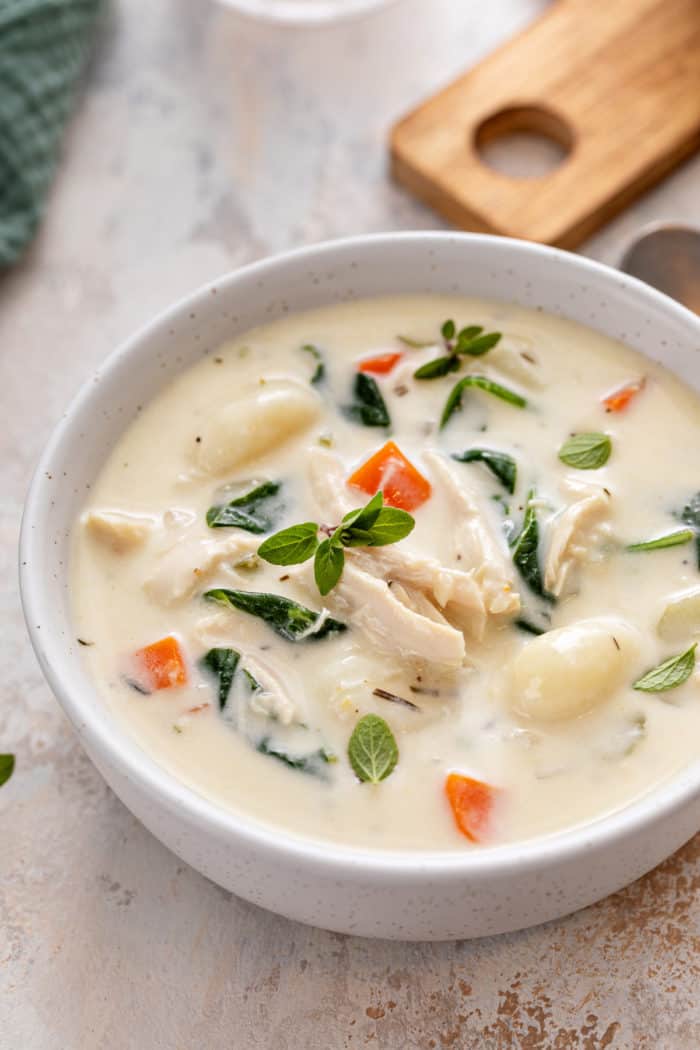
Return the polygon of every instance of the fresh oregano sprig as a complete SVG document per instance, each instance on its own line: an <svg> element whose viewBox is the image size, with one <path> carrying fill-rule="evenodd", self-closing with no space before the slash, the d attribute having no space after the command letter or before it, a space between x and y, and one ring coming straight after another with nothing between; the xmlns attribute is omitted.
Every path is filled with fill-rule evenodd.
<svg viewBox="0 0 700 1050"><path fill-rule="evenodd" d="M484 333L483 326L471 325L458 330L453 319L449 319L441 326L441 335L445 350L444 354L418 368L414 373L414 378L423 380L439 378L460 369L463 356L479 357L486 353L500 341L502 334L498 332Z"/></svg>
<svg viewBox="0 0 700 1050"><path fill-rule="evenodd" d="M342 574L345 560L344 548L360 546L377 547L395 543L406 537L414 529L415 519L404 510L384 506L382 491L378 492L365 506L349 512L336 527L327 527L311 522L292 526L277 533L265 540L258 549L258 555L271 564L280 565L299 564L314 556L314 577L320 593L324 597L336 586ZM326 533L326 538L319 541L318 532Z"/></svg>

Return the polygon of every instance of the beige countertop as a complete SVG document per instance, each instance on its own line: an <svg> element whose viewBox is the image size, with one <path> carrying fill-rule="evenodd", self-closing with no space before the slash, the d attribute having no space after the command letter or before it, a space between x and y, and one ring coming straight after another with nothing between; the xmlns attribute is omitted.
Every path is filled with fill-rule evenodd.
<svg viewBox="0 0 700 1050"><path fill-rule="evenodd" d="M18 771L0 795L0 1045L8 1050L342 1050L375 1045L403 1050L501 1050L694 1049L700 1046L700 898L700 837L632 888L568 919L496 940L429 945L373 942L298 926L239 901L179 862L143 829L101 781L41 678L25 636L15 585L16 540L23 497L35 459L67 399L115 343L176 296L225 270L265 254L327 237L377 230L436 227L441 222L386 179L385 129L405 109L534 16L544 6L537 0L492 0L487 4L439 0L404 0L367 20L308 33L245 21L206 0L115 0L72 127L44 226L25 263L0 280L0 384L3 391L1 545L3 567L1 744L18 755ZM584 249L594 257L615 262L628 237L646 220L673 218L700 221L700 160L696 158L629 210Z"/></svg>

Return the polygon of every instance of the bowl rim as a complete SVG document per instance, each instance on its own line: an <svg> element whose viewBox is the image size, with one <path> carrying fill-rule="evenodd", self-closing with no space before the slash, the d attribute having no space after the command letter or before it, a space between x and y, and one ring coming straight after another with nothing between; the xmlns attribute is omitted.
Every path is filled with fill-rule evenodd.
<svg viewBox="0 0 700 1050"><path fill-rule="evenodd" d="M242 844L331 877L351 874L389 880L399 875L437 878L464 875L499 877L511 872L515 862L522 871L574 860L580 855L628 839L700 795L700 760L685 766L627 804L592 821L525 840L474 850L395 850L348 846L335 841L290 832L214 802L179 780L124 731L120 740L108 732L115 719L104 702L94 703L96 692L72 682L57 630L52 631L52 603L39 573L34 571L34 552L42 542L41 505L49 474L55 473L75 415L90 404L96 386L94 373L86 378L52 431L33 474L23 512L19 549L20 594L29 636L46 681L78 733L126 777L178 817L221 840ZM434 247L457 242L488 245L506 253L515 250L560 261L585 274L621 283L638 297L700 334L700 319L681 304L639 280L602 263L549 246L486 234L421 230L370 234L329 240L266 257L209 281L163 310L115 348L98 368L99 377L106 379L126 357L137 358L153 334L175 322L211 297L212 288L221 291L252 277L261 277L280 266L301 266L337 252L376 250L398 244Z"/></svg>

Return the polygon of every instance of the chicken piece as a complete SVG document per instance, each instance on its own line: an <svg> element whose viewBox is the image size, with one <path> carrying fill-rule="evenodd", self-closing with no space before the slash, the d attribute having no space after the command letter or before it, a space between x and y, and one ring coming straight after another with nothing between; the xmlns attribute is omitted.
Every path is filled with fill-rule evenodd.
<svg viewBox="0 0 700 1050"><path fill-rule="evenodd" d="M265 665L253 657L242 655L241 665L255 680L260 688L253 691L248 702L249 709L255 714L278 721L285 727L299 721L297 707L294 701L278 677Z"/></svg>
<svg viewBox="0 0 700 1050"><path fill-rule="evenodd" d="M226 474L244 463L283 445L288 439L310 425L319 414L322 403L318 395L302 384L289 380L272 380L219 409L204 429L196 446L196 464L203 472L214 475Z"/></svg>
<svg viewBox="0 0 700 1050"><path fill-rule="evenodd" d="M143 545L155 526L154 518L134 515L121 511L103 510L105 511L87 511L82 518L82 523L87 532L99 542L118 554L125 554Z"/></svg>
<svg viewBox="0 0 700 1050"><path fill-rule="evenodd" d="M492 366L502 376L515 381L531 389L542 389L545 385L545 381L542 371L532 350L532 340L522 337L513 337L505 336L490 352L486 360L487 370Z"/></svg>
<svg viewBox="0 0 700 1050"><path fill-rule="evenodd" d="M570 483L569 488L579 497L554 519L550 527L549 544L545 560L544 583L546 590L555 597L561 597L571 580L571 575L577 564L589 556L591 548L608 531L603 520L609 515L611 498L608 491L598 486L577 483Z"/></svg>
<svg viewBox="0 0 700 1050"><path fill-rule="evenodd" d="M150 597L164 605L170 605L190 597L199 585L224 562L235 561L256 550L259 542L255 537L241 535L218 539L184 535L171 547L162 554L154 571L143 586Z"/></svg>
<svg viewBox="0 0 700 1050"><path fill-rule="evenodd" d="M456 619L462 628L479 640L483 635L486 617L481 591L472 574L461 570L445 568L437 559L414 554L402 546L388 546L379 548L348 548L345 557L365 572L382 578L386 581L397 581L423 592L447 613L448 619ZM346 513L353 508L342 465L336 456L322 449L313 449L310 454L310 479L312 494L321 514L337 524Z"/></svg>
<svg viewBox="0 0 700 1050"><path fill-rule="evenodd" d="M494 616L515 616L520 608L520 596L515 587L515 574L504 540L496 536L489 526L487 508L482 505L478 494L466 477L459 482L441 455L429 451L424 457L441 483L455 513L454 532L457 555L473 573L473 578L480 589L487 612Z"/></svg>
<svg viewBox="0 0 700 1050"><path fill-rule="evenodd" d="M326 599L330 610L365 634L370 642L391 654L449 668L459 667L465 658L465 644L463 634L448 624L435 609L427 616L405 604L398 595L394 595L388 583L358 568L348 561L338 584Z"/></svg>

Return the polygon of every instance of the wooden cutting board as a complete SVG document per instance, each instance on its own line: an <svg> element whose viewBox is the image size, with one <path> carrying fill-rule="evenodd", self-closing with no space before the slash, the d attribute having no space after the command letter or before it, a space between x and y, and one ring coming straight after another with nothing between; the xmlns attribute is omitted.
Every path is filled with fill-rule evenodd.
<svg viewBox="0 0 700 1050"><path fill-rule="evenodd" d="M577 244L700 145L700 0L558 0L537 22L405 117L393 129L391 137L392 173L412 192L458 226L570 247ZM559 142L569 152L562 164L547 175L517 179L492 170L479 158L478 145L509 131L537 131Z"/></svg>

